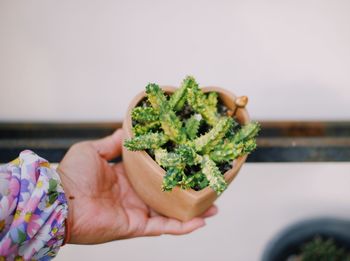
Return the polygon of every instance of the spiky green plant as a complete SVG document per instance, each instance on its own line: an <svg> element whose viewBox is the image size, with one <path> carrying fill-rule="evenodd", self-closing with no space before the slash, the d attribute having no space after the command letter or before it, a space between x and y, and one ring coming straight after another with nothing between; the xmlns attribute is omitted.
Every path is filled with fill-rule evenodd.
<svg viewBox="0 0 350 261"><path fill-rule="evenodd" d="M155 158L156 162L166 170L162 187L163 191L170 191L176 186L186 189L191 189L199 190L209 186L219 195L226 189L227 184L219 167L231 162L235 159L252 151L256 148L256 137L260 128L258 123L254 122L240 127L233 118L218 112L218 96L216 92L205 93L201 90L193 77L187 76L180 87L172 95L166 95L158 85L149 83L146 87L146 100L133 109L131 115L133 122L133 132L135 137L125 141L124 146L131 151L146 150ZM183 111L190 112L183 115Z"/></svg>
<svg viewBox="0 0 350 261"><path fill-rule="evenodd" d="M314 261L350 261L350 255L349 250L340 245L332 238L322 238L321 236L317 236L304 244L301 248L301 254L289 259L291 260Z"/></svg>

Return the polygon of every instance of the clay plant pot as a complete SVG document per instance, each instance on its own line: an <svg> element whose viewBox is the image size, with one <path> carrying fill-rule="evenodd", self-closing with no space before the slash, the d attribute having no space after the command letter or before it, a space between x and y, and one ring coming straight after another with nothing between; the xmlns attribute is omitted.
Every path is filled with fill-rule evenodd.
<svg viewBox="0 0 350 261"><path fill-rule="evenodd" d="M128 178L139 197L149 206L160 214L178 219L182 221L187 221L195 217L200 215L211 206L218 197L215 191L208 187L198 191L190 189L184 190L178 187L174 188L171 192L162 192L161 187L165 170L161 167L144 151L129 151L123 145L123 160ZM237 98L234 94L224 89L216 87L206 87L201 89L205 92L217 92L222 101L229 109L233 111L238 122L242 124L247 124L250 120L248 113L245 108L247 100L245 96ZM125 132L125 139L133 138L132 127L131 110L146 96L145 92L141 92L132 100L127 111L123 124L123 128ZM245 161L247 156L245 155L234 160L232 169L228 170L224 175L225 179L228 184L235 178L242 165ZM173 93L176 89L175 87L165 86L161 88L167 93Z"/></svg>

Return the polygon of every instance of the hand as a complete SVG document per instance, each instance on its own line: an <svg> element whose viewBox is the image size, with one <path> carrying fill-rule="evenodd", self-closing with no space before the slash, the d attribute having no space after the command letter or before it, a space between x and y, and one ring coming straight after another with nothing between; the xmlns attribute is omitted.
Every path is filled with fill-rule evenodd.
<svg viewBox="0 0 350 261"><path fill-rule="evenodd" d="M123 163L109 164L108 161L120 155L122 149L123 131L119 130L112 135L99 140L81 142L72 146L59 165L57 170L61 178L68 202L68 224L70 228L70 239L68 243L87 244L101 243L121 239L143 236L154 236L164 234L170 234L179 235L191 232L205 225L204 218L217 214L217 209L214 205L202 215L187 222L183 222L157 214L144 203L137 195L131 186L125 174Z"/></svg>

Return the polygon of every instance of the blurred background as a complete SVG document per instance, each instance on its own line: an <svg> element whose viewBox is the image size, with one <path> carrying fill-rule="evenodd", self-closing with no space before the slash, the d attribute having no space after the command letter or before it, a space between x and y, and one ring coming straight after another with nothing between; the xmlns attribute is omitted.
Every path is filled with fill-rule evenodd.
<svg viewBox="0 0 350 261"><path fill-rule="evenodd" d="M348 119L350 115L349 97L350 93L350 2L346 0L284 1L184 1L142 1L138 0L96 1L91 0L79 1L14 1L0 1L0 85L2 96L0 107L0 120L21 121L113 121L122 119L130 99L150 82L162 84L179 85L184 77L189 74L193 75L202 86L215 85L230 89L238 95L250 96L249 110L255 119L324 119L331 120Z"/></svg>
<svg viewBox="0 0 350 261"><path fill-rule="evenodd" d="M304 122L320 127L306 133L309 138L306 148L313 147L311 161L329 161L327 162L299 162L295 159L281 161L296 161L292 163L274 163L277 159L264 153L270 163L247 163L231 186L217 202L220 210L219 215L211 219L206 227L190 235L179 237L144 238L120 241L96 246L64 246L56 260L180 260L223 260L258 261L268 241L279 231L292 222L315 216L333 216L349 218L350 208L349 200L350 162L344 162L345 155L350 155L350 124L343 124L350 121L350 0L269 1L203 0L153 1L130 0L102 1L87 0L59 1L29 1L0 1L0 88L1 92L0 113L0 151L9 156L8 150L22 142L21 134L40 131L41 126L30 130L24 123L76 123L117 123L123 120L129 101L150 82L178 86L186 75L193 75L202 86L214 85L228 89L238 95L249 96L248 110L253 118L260 121L283 121ZM291 138L279 147L291 149L305 141ZM316 152L328 146L333 143L335 149L322 158ZM333 122L335 127L327 132L318 122ZM22 123L18 136L13 134L14 123ZM309 137L309 135L331 135L332 140ZM292 155L301 157L305 151L303 147ZM269 149L277 155L281 152L272 144ZM343 123L340 135L336 123ZM25 147L37 144L26 140ZM343 162L331 162L339 156ZM337 149L341 144L345 146L345 150ZM339 135L347 139L335 140ZM45 146L53 143L46 140Z"/></svg>

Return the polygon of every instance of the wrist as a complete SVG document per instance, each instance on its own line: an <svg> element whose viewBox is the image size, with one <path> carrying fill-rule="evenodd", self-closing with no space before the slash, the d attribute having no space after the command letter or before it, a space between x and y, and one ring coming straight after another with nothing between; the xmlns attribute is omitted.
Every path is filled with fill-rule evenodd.
<svg viewBox="0 0 350 261"><path fill-rule="evenodd" d="M73 208L74 202L74 196L69 188L69 185L67 181L67 177L62 170L58 167L57 170L56 170L60 178L62 187L66 197L68 208L68 212L67 217L65 220L65 237L62 246L66 244L71 242L72 237L73 217L73 212L74 206Z"/></svg>

